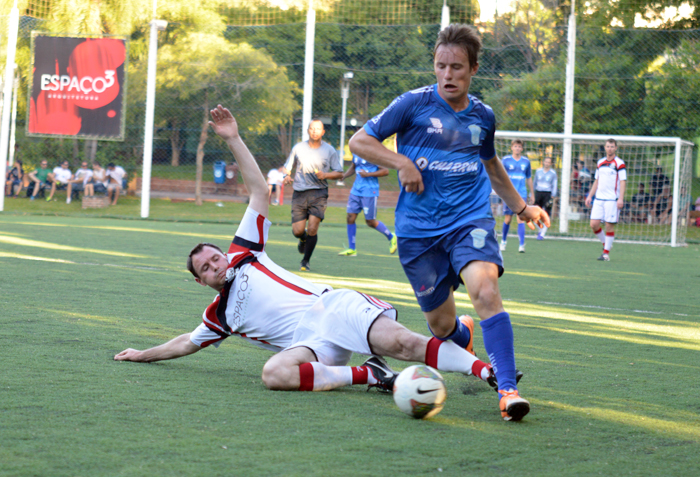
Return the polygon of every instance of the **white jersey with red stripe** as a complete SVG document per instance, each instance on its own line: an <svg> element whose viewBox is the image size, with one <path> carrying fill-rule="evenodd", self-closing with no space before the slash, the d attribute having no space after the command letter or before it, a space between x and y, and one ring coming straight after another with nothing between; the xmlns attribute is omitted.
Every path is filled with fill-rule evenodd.
<svg viewBox="0 0 700 477"><path fill-rule="evenodd" d="M600 159L597 164L597 168L595 174L595 179L598 180L598 184L595 195L596 200L617 200L619 196L619 181L627 181L626 174L626 167L624 162L617 156L610 160L606 158Z"/></svg>
<svg viewBox="0 0 700 477"><path fill-rule="evenodd" d="M272 351L279 351L291 345L296 327L306 311L312 307L323 293L332 288L314 284L276 265L266 254L265 247L271 222L248 207L227 254L229 262L225 287L203 313L203 322L190 335L191 342L203 348L212 344L216 345L229 336L239 336L254 344Z"/></svg>

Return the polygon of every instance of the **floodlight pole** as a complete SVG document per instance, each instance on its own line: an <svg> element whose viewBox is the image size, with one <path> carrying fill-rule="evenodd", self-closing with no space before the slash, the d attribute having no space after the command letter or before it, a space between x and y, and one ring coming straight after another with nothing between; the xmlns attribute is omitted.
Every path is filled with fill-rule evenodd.
<svg viewBox="0 0 700 477"><path fill-rule="evenodd" d="M8 155L8 145L9 139L11 98L14 81L14 70L19 21L19 11L17 5L17 0L15 0L10 13L7 40L7 52L3 95L2 114L2 120L0 126L0 176L3 181L3 192L0 196L0 211L4 211L4 179L7 173L6 166Z"/></svg>
<svg viewBox="0 0 700 477"><path fill-rule="evenodd" d="M141 217L145 218L149 217L153 143L154 114L156 87L156 74L158 39L158 31L166 30L167 22L163 20L156 20L156 13L157 5L156 0L153 0L153 19L150 23L149 52L148 58L147 89L144 135L143 167L142 176L141 205Z"/></svg>
<svg viewBox="0 0 700 477"><path fill-rule="evenodd" d="M313 85L314 57L315 27L315 11L313 8L313 0L309 0L309 8L307 13L306 32L305 59L303 97L302 122L302 140L309 140L308 128L311 121L312 109Z"/></svg>
<svg viewBox="0 0 700 477"><path fill-rule="evenodd" d="M345 130L346 126L346 122L347 100L349 96L349 85L350 81L354 76L352 72L344 72L341 88L342 108L341 119L340 142L339 150L341 165L344 157Z"/></svg>
<svg viewBox="0 0 700 477"><path fill-rule="evenodd" d="M568 233L568 228L570 201L570 187L572 156L572 146L571 144L573 129L574 94L575 74L576 29L575 6L575 0L571 0L571 9L568 24L568 48L566 72L565 101L564 140L562 158L561 199L559 218L559 229L560 233Z"/></svg>
<svg viewBox="0 0 700 477"><path fill-rule="evenodd" d="M440 26L441 31L448 27L450 23L450 10L446 3L446 0L444 0L441 15L441 28Z"/></svg>

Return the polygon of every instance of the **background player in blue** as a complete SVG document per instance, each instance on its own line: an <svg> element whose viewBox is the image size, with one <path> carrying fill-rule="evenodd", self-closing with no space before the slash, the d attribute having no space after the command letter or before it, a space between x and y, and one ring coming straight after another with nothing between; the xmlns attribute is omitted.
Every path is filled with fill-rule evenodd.
<svg viewBox="0 0 700 477"><path fill-rule="evenodd" d="M434 50L434 69L438 83L403 94L395 100L379 115L368 122L349 142L352 152L379 166L397 169L402 188L396 210L396 231L400 260L432 332L438 338L430 352L440 354L440 345L449 339L470 351L473 343L473 321L456 319L456 306L453 293L461 281L465 284L474 308L481 319L484 344L499 381L499 406L504 420L521 420L529 411L529 402L520 396L517 389L512 327L508 313L504 312L497 279L504 272L488 198L492 187L510 208L533 228L533 221L549 224L549 216L537 206L529 206L516 191L496 155L494 146L495 118L492 109L468 94L471 79L477 72L481 40L472 26L452 24L439 33ZM385 148L381 141L396 133L398 153Z"/></svg>
<svg viewBox="0 0 700 477"><path fill-rule="evenodd" d="M342 256L356 256L356 219L359 212L363 211L367 225L385 235L390 242L390 254L396 253L397 247L397 238L381 221L377 220L377 201L379 194L379 183L378 178L388 175L388 169L374 165L353 154L352 164L343 175L343 180L357 172L357 176L351 189L347 205L347 231L349 247L338 254Z"/></svg>
<svg viewBox="0 0 700 477"><path fill-rule="evenodd" d="M524 147L522 141L518 139L514 139L511 143L511 148L512 154L503 158L503 165L513 185L520 195L521 198L530 204L534 204L534 190L531 171L531 165L529 159L525 156L521 155ZM502 240L500 246L500 251L505 251L510 224L514 213L505 203L504 205L504 219L502 231ZM525 253L525 222L518 216L517 221L518 226L517 230L519 238L519 253ZM528 197L528 190L531 192Z"/></svg>

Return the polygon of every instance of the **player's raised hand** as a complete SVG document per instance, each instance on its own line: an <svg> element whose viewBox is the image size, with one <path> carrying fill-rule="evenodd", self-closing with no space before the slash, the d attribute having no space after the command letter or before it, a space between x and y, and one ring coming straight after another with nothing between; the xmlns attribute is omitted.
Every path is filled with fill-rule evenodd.
<svg viewBox="0 0 700 477"><path fill-rule="evenodd" d="M424 190L424 185L422 179L422 175L413 162L407 159L404 165L398 168L398 176L405 191L408 192L414 192L420 195Z"/></svg>
<svg viewBox="0 0 700 477"><path fill-rule="evenodd" d="M546 211L545 211L538 206L532 206L528 205L523 212L518 215L519 218L524 221L531 230L535 230L535 224L541 228L544 224L546 227L550 227L550 220L549 216Z"/></svg>
<svg viewBox="0 0 700 477"><path fill-rule="evenodd" d="M237 138L239 136L237 123L231 112L226 108L219 104L218 106L210 111L212 119L209 124L217 135L226 141Z"/></svg>

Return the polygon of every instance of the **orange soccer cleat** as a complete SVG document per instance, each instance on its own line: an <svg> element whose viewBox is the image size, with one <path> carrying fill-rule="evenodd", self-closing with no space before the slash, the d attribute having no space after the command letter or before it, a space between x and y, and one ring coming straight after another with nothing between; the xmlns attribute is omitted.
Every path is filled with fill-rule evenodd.
<svg viewBox="0 0 700 477"><path fill-rule="evenodd" d="M529 402L520 396L517 390L499 390L501 397L499 402L502 418L507 421L519 421L530 411L530 406Z"/></svg>

